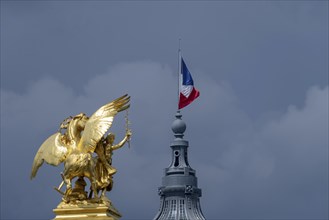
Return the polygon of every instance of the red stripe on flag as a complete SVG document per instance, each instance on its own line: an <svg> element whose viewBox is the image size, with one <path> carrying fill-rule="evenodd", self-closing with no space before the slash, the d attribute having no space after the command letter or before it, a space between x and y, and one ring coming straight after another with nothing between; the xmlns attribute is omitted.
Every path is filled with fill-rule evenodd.
<svg viewBox="0 0 329 220"><path fill-rule="evenodd" d="M180 92L180 96L178 108L181 109L185 107L195 100L195 99L199 97L200 93L200 92L193 87L192 91L189 96L190 97L186 97L181 93Z"/></svg>

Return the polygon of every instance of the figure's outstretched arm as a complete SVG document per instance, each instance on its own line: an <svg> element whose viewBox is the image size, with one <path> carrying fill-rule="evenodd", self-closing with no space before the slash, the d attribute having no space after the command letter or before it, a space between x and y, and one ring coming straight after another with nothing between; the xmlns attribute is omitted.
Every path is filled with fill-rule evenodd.
<svg viewBox="0 0 329 220"><path fill-rule="evenodd" d="M121 148L128 140L130 140L131 135L132 135L131 131L127 131L126 135L123 140L116 145L114 145L111 147L113 151L114 150Z"/></svg>

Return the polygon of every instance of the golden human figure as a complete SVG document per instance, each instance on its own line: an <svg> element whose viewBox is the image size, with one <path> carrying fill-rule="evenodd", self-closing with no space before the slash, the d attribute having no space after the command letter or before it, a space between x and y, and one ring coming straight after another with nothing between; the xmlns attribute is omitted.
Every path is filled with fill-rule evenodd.
<svg viewBox="0 0 329 220"><path fill-rule="evenodd" d="M114 135L110 134L104 137L112 125L114 118L116 114L129 108L130 96L125 95L99 108L91 117L87 117L83 112L73 117L69 117L62 122L58 132L50 136L40 147L34 159L31 174L31 179L35 177L40 166L45 162L51 165L56 166L63 162L64 164L64 170L62 174L63 181L58 190L59 192L64 182L66 185L66 190L63 194L63 201L67 203L78 200L91 200L91 198L87 198L85 190L86 183L84 177L90 179L91 189L90 195L94 195L94 201L99 201L98 191L104 191L109 191L112 186L112 176L116 171L111 162L112 151L122 147L126 142L130 140L131 132L128 128L125 138L118 144L113 146ZM73 188L71 183L74 178L78 178ZM98 157L93 156L94 151ZM101 193L105 196L105 192Z"/></svg>
<svg viewBox="0 0 329 220"><path fill-rule="evenodd" d="M118 149L124 146L126 142L130 140L131 134L132 134L130 130L127 130L126 135L118 144L114 145L115 136L113 133L109 133L106 138L104 138L98 143L96 148L95 151L96 152L98 156L95 169L97 174L97 182L98 190L102 190L102 192L101 196L104 197L106 191L110 191L111 190L113 186L112 175L113 175L117 172L116 170L112 165L112 159L113 151Z"/></svg>

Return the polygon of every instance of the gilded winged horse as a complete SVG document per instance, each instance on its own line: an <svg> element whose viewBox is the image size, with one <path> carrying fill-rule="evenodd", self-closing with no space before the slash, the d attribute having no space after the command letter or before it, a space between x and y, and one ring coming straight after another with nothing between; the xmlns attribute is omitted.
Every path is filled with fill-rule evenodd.
<svg viewBox="0 0 329 220"><path fill-rule="evenodd" d="M96 163L91 154L95 151L97 145L111 126L115 115L120 112L129 108L129 102L130 98L127 94L101 107L89 118L83 113L67 119L66 122L61 124L60 129L66 128L66 132L63 134L59 131L49 137L41 146L35 156L30 177L31 179L35 177L39 168L44 162L57 167L60 163L64 162L63 180L66 185L66 191L64 195L64 199L72 192L72 186L71 182L74 177L86 177L90 180L93 193L95 198L98 198L97 191L97 172L95 172Z"/></svg>

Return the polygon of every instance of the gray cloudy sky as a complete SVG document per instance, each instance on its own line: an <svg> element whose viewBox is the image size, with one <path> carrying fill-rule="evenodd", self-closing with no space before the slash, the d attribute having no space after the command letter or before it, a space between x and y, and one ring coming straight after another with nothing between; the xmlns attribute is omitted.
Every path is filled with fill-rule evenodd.
<svg viewBox="0 0 329 220"><path fill-rule="evenodd" d="M128 92L132 97L130 115L133 132L133 139L130 150L126 147L115 152L113 164L119 170L115 177L114 189L108 195L126 219L152 219L160 206L156 188L161 185L163 170L171 161L169 144L174 139L170 128L176 110L177 80L177 55L178 39L182 38L183 55L201 95L195 102L182 110L183 118L187 124L186 138L190 141L189 155L191 167L196 169L203 195L201 203L204 214L209 219L328 219L328 1L170 1L166 2L130 1L1 1L1 219L49 219L54 217L52 210L60 202L60 195L52 188L61 182L60 173L62 169L45 165L40 169L36 179L30 182L29 175L34 156L42 142L56 131L64 118L82 112L90 115L105 103ZM124 116L118 115L112 130L121 140L124 130Z"/></svg>

